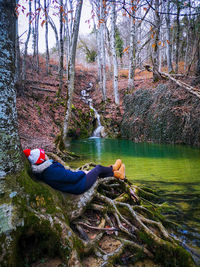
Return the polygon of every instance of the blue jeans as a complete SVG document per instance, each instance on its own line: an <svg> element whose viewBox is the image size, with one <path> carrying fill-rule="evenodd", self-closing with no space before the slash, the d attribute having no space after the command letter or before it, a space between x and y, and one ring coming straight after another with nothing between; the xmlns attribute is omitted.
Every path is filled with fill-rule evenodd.
<svg viewBox="0 0 200 267"><path fill-rule="evenodd" d="M114 175L112 166L110 167L106 167L99 165L98 165L95 167L90 171L86 174L86 186L85 191L86 191L95 183L98 178L98 177L103 178L108 177L112 177Z"/></svg>

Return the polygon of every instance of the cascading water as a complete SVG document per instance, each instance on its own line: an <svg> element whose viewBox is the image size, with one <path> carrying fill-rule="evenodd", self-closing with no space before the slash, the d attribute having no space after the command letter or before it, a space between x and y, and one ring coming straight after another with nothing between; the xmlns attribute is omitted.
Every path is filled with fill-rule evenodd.
<svg viewBox="0 0 200 267"><path fill-rule="evenodd" d="M94 131L91 137L104 137L105 135L104 131L104 127L101 125L100 116L96 109L93 107L92 100L90 97L89 92L91 89L93 85L90 81L89 86L85 91L85 89L81 91L81 98L85 103L89 105L90 109L92 109L94 111L95 117L97 121L97 127Z"/></svg>

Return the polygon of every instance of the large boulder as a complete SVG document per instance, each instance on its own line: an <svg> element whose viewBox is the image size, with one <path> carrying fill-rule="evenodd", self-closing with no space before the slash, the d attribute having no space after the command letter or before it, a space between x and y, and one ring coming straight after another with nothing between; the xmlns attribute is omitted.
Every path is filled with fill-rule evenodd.
<svg viewBox="0 0 200 267"><path fill-rule="evenodd" d="M154 142L161 143L184 144L200 146L200 99L181 88L172 88L167 85L160 84L156 89L146 89L148 90L141 89L134 92L133 94L125 96L124 101L124 110L125 110L122 122L121 132L123 138L127 138L137 142Z"/></svg>

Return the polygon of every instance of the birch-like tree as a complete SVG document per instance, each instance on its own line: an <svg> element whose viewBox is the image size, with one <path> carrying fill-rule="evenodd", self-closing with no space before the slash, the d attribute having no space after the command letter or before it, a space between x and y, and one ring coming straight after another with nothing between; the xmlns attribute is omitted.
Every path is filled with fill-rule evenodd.
<svg viewBox="0 0 200 267"><path fill-rule="evenodd" d="M118 106L119 104L119 100L118 83L118 63L117 59L116 44L116 40L115 36L116 32L116 1L113 1L111 4L111 46L112 50L113 68L113 80L114 96L115 102Z"/></svg>
<svg viewBox="0 0 200 267"><path fill-rule="evenodd" d="M15 49L15 83L19 84L20 86L21 84L21 74L20 57L20 50L19 41L18 24L18 18L17 16L16 23L16 32ZM21 95L22 93L22 86L19 87L21 87L19 92L20 92ZM18 0L16 2L16 4L18 4Z"/></svg>
<svg viewBox="0 0 200 267"><path fill-rule="evenodd" d="M34 4L35 14L34 13L35 21L35 27L34 29L35 33L35 37L34 46L35 46L34 50L35 64L35 68L38 73L39 73L39 26L40 12L41 10L40 5L41 7L40 2L40 0L34 0ZM33 0L29 0L31 1Z"/></svg>
<svg viewBox="0 0 200 267"><path fill-rule="evenodd" d="M135 51L136 46L136 42L135 41L136 37L135 33L136 33L135 25L136 21L135 18L136 10L136 6L133 0L130 0L131 11L130 20L130 37L129 54L129 71L128 82L128 86L129 90L135 89L133 88L135 87L134 85L135 67L136 63L135 58L136 60L135 54L136 56L136 49Z"/></svg>
<svg viewBox="0 0 200 267"><path fill-rule="evenodd" d="M93 18L95 32L96 36L97 44L97 50L98 50L97 54L98 72L99 89L101 90L103 102L107 99L106 92L106 51L105 47L106 39L105 37L106 33L106 19L107 15L106 6L106 1L104 0L90 0L91 6L92 6L93 14L92 18ZM95 13L97 20L97 24L95 21L94 16L94 12Z"/></svg>
<svg viewBox="0 0 200 267"><path fill-rule="evenodd" d="M60 45L59 46L60 50L59 48L59 86L58 95L60 95L63 85L63 76L64 58L64 25L64 15L63 0L60 0L60 4L59 9L60 9L59 16L59 38L60 36L59 41Z"/></svg>
<svg viewBox="0 0 200 267"><path fill-rule="evenodd" d="M65 115L63 125L62 134L62 138L61 143L65 146L71 116L72 101L74 90L75 67L75 61L77 44L79 29L82 6L83 0L77 0L76 9L74 20L73 30L72 35L72 39L70 52L69 59L69 63L68 67L69 71L68 84L67 83L68 89L68 97L67 102Z"/></svg>
<svg viewBox="0 0 200 267"><path fill-rule="evenodd" d="M71 39L71 35L73 22L72 1L70 0L69 1L65 1L64 7L65 13L64 11L65 26L64 33L65 31L64 37L65 35L65 46L66 64L66 76L68 80L68 66L70 50ZM70 13L71 17L69 15Z"/></svg>
<svg viewBox="0 0 200 267"><path fill-rule="evenodd" d="M176 45L175 61L175 72L178 73L178 71L179 65L178 67L179 61L179 55L180 39L180 17L181 5L180 0L176 0L176 6L177 10L176 13L177 11L176 18L176 29L177 27L176 34L176 43L175 47Z"/></svg>
<svg viewBox="0 0 200 267"><path fill-rule="evenodd" d="M24 51L22 66L22 78L23 84L26 79L26 60L27 56L28 44L30 39L31 31L31 18L32 20L31 12L32 8L31 7L31 2L32 4L31 0L29 0L29 21L28 32L27 37L25 42Z"/></svg>
<svg viewBox="0 0 200 267"><path fill-rule="evenodd" d="M172 61L172 46L171 31L170 14L170 1L167 1L167 6L166 11L167 11L165 15L166 25L166 43L167 49L166 48L167 61L168 71L170 74L173 70Z"/></svg>
<svg viewBox="0 0 200 267"><path fill-rule="evenodd" d="M49 0L44 0L44 6L45 20L46 24L45 22L45 38L46 54L46 72L48 76L49 73L49 57L50 59L49 53L48 38L48 16L49 4Z"/></svg>
<svg viewBox="0 0 200 267"><path fill-rule="evenodd" d="M101 89L103 84L102 79L102 75L101 64L102 66L101 60L102 62L101 57L100 44L101 40L99 28L98 30L97 27L95 19L95 13L99 21L99 9L100 9L99 5L99 1L90 0L90 3L92 7L92 13L93 11L92 17L94 28L95 35L96 39L97 47L97 55L98 77L98 81Z"/></svg>
<svg viewBox="0 0 200 267"><path fill-rule="evenodd" d="M152 52L153 70L153 80L156 81L160 78L159 71L158 73L159 67L159 48L160 34L160 30L161 22L159 10L160 4L160 0L155 0L155 4L154 21L154 32L153 37Z"/></svg>
<svg viewBox="0 0 200 267"><path fill-rule="evenodd" d="M106 24L105 26L106 20L106 1L104 0L100 0L100 10L99 15L100 13L99 20L99 30L100 42L99 42L101 54L101 66L102 84L102 91L103 101L106 101L107 98L106 93L106 59L105 44L105 40Z"/></svg>

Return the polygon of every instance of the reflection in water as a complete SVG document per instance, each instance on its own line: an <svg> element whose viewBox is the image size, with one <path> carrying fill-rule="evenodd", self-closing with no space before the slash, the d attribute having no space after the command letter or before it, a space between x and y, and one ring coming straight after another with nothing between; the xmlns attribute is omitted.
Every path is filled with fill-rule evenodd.
<svg viewBox="0 0 200 267"><path fill-rule="evenodd" d="M118 158L122 159L126 166L126 174L127 178L133 181L137 184L141 184L159 190L161 193L169 203L175 205L177 211L171 216L184 227L183 232L188 239L196 245L200 247L200 237L198 238L197 233L200 233L200 203L199 199L200 193L200 150L184 146L149 144L141 143L137 144L128 140L110 139L92 138L83 140L73 141L70 144L70 150L83 156L82 159L76 162L72 162L70 165L75 168L87 162L93 162L104 165L110 165Z"/></svg>

